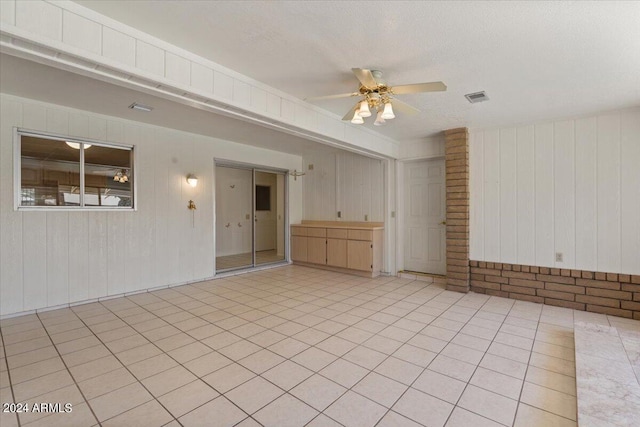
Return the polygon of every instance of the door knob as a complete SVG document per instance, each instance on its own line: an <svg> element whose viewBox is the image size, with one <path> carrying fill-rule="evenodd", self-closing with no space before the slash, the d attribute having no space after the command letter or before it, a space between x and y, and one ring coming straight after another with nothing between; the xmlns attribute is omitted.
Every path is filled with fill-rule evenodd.
<svg viewBox="0 0 640 427"><path fill-rule="evenodd" d="M446 225L446 221L443 221L439 224L443 225Z"/></svg>

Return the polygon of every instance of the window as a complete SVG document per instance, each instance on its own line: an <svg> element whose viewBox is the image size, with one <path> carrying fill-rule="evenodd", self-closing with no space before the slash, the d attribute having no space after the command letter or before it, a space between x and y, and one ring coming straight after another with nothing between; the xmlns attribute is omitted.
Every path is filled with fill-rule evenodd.
<svg viewBox="0 0 640 427"><path fill-rule="evenodd" d="M18 207L71 208L96 208L133 209L133 147L127 146L41 134L18 130L20 183Z"/></svg>

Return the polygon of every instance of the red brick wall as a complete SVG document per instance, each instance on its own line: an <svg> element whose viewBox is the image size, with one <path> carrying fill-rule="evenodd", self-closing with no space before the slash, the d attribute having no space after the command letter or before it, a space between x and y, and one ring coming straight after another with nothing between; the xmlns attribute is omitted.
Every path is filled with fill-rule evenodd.
<svg viewBox="0 0 640 427"><path fill-rule="evenodd" d="M448 290L463 292L469 292L469 198L469 156L468 133L467 128L459 128L445 131L446 205L446 258L447 270L446 274Z"/></svg>
<svg viewBox="0 0 640 427"><path fill-rule="evenodd" d="M640 275L631 275L551 268L476 261L470 261L471 290L475 292L540 303L636 319L640 320Z"/></svg>

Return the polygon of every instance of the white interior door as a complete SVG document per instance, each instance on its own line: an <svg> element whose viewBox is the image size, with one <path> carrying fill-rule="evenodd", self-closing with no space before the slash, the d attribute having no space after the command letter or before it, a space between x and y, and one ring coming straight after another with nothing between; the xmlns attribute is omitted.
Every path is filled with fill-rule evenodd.
<svg viewBox="0 0 640 427"><path fill-rule="evenodd" d="M408 270L441 275L446 274L446 227L443 223L446 217L445 194L445 163L443 159L405 163L404 172L404 269Z"/></svg>

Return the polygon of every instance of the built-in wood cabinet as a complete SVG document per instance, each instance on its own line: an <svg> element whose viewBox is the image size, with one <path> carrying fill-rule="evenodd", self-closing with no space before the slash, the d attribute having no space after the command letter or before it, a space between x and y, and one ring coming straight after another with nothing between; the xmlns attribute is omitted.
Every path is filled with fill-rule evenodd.
<svg viewBox="0 0 640 427"><path fill-rule="evenodd" d="M327 238L327 265L336 267L347 268L348 263L347 260L347 239L341 239Z"/></svg>
<svg viewBox="0 0 640 427"><path fill-rule="evenodd" d="M307 229L300 227L291 227L291 247L291 261L307 262L308 252Z"/></svg>
<svg viewBox="0 0 640 427"><path fill-rule="evenodd" d="M369 241L361 241L347 240L347 268L357 270L373 270L373 244Z"/></svg>
<svg viewBox="0 0 640 427"><path fill-rule="evenodd" d="M372 277L379 276L382 266L382 249L383 227L381 223L354 223L307 221L291 226L291 258L294 263L351 273Z"/></svg>
<svg viewBox="0 0 640 427"><path fill-rule="evenodd" d="M296 261L307 262L308 246L307 236L291 235L291 260Z"/></svg>
<svg viewBox="0 0 640 427"><path fill-rule="evenodd" d="M322 237L308 237L308 251L307 262L317 264L323 265L327 263L327 247L326 238Z"/></svg>

